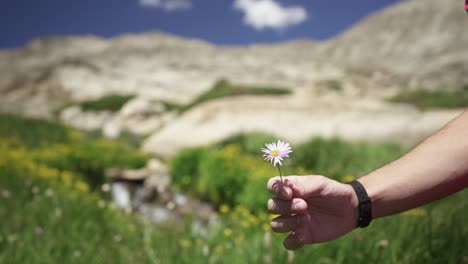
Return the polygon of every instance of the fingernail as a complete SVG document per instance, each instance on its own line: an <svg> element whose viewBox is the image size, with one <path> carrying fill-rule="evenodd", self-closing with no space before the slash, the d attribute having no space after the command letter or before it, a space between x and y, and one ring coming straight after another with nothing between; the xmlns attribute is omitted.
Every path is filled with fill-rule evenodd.
<svg viewBox="0 0 468 264"><path fill-rule="evenodd" d="M298 235L299 234L292 233L286 238L283 243L286 248L290 250L295 250L301 248L302 246L301 240Z"/></svg>
<svg viewBox="0 0 468 264"><path fill-rule="evenodd" d="M295 200L292 205L292 209L297 211L301 211L306 209L306 205L304 204L302 200Z"/></svg>

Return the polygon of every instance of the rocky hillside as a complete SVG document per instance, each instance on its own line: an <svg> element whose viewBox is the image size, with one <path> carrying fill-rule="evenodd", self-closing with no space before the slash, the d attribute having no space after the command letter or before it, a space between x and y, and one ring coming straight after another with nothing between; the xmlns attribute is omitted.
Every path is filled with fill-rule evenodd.
<svg viewBox="0 0 468 264"><path fill-rule="evenodd" d="M2 105L3 110L22 111L32 115L47 116L51 110L46 100L54 99L60 102L81 100L99 97L109 93L134 94L149 98L163 99L179 103L187 102L195 96L207 89L218 79L225 78L241 83L260 83L293 86L291 87L310 85L317 79L334 78L343 74L337 67L322 64L317 66L312 60L302 56L306 52L296 53L294 45L264 47L241 47L235 48L217 47L202 41L186 39L163 33L150 33L138 35L127 35L108 40L91 37L72 37L35 40L25 47L16 50L2 52L0 63L0 92L5 95ZM312 50L308 48L303 51Z"/></svg>
<svg viewBox="0 0 468 264"><path fill-rule="evenodd" d="M354 26L353 28L321 46L317 51L319 56L325 54L335 62L357 71L362 70L368 72L379 70L395 74L424 86L434 86L438 85L468 83L468 35L467 30L468 18L463 7L463 1L457 0L413 0L409 1L403 1L380 12L375 13Z"/></svg>
<svg viewBox="0 0 468 264"><path fill-rule="evenodd" d="M297 142L313 135L336 136L351 139L400 140L411 138L416 140L436 129L460 111L420 112L413 107L392 105L382 100L409 87L458 88L468 83L468 35L465 31L468 19L459 0L411 0L404 1L370 16L336 38L323 43L301 40L272 45L256 45L235 47L217 46L203 41L183 38L159 32L134 35L125 35L109 39L90 36L37 39L20 49L0 51L0 111L17 112L27 115L50 118L57 110L71 104L75 105L64 110L59 115L64 122L85 129L101 129L110 136L117 136L122 129L150 136L143 146L145 150L163 155L170 155L184 147L209 143L236 133L252 131L266 131ZM236 84L274 85L290 88L293 93L287 96L258 98L250 96L228 98L200 105L183 114L167 113L161 101L185 105L209 89L218 79L227 79ZM116 113L84 113L77 105L81 101L99 98L109 94L132 95L136 97ZM278 126L290 126L288 130L278 131ZM411 137L401 137L409 133Z"/></svg>

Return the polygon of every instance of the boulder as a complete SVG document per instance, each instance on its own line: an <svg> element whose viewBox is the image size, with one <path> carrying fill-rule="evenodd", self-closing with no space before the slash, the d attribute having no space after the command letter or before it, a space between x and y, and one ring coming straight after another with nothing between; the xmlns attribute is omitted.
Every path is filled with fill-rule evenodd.
<svg viewBox="0 0 468 264"><path fill-rule="evenodd" d="M108 111L101 111L97 112L93 111L82 111L79 106L72 106L63 110L60 114L60 120L66 124L81 129L90 131L95 130L101 130L104 125L111 120L113 116L112 112Z"/></svg>

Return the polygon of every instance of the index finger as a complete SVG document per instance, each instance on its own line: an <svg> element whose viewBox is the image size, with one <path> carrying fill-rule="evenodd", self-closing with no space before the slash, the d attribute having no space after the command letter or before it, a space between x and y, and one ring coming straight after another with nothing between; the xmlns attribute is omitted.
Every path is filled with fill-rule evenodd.
<svg viewBox="0 0 468 264"><path fill-rule="evenodd" d="M267 184L267 189L272 193L278 196L278 198L285 200L291 200L292 198L292 190L284 181L283 182L280 177L274 177L270 179L269 180ZM283 180L285 178L287 177L283 177Z"/></svg>

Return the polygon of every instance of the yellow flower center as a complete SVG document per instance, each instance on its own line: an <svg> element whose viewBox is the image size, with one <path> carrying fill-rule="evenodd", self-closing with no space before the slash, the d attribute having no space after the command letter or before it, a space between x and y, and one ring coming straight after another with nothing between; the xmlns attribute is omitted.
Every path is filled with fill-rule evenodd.
<svg viewBox="0 0 468 264"><path fill-rule="evenodd" d="M272 151L272 155L276 157L277 156L279 155L279 150L276 149Z"/></svg>

